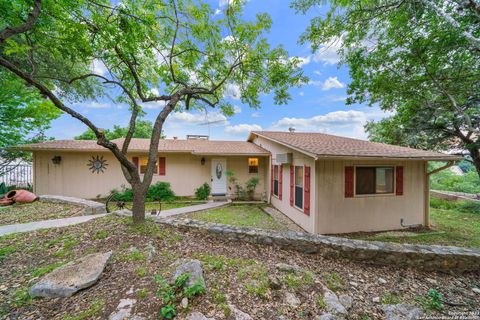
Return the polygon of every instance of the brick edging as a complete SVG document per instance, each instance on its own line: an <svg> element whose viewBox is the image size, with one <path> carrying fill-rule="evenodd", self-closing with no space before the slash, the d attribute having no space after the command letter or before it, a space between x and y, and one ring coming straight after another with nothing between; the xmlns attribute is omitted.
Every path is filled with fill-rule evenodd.
<svg viewBox="0 0 480 320"><path fill-rule="evenodd" d="M170 218L156 218L155 222L176 227L182 229L193 229L236 241L243 241L251 243L273 245L306 253L316 253L335 258L340 257L372 264L385 265L393 265L399 267L411 267L428 271L438 271L445 272L452 271L459 272L480 271L480 249L472 249L449 246L400 244L375 241L367 241L289 231L283 232L262 229L237 227L188 219Z"/></svg>
<svg viewBox="0 0 480 320"><path fill-rule="evenodd" d="M65 203L82 206L85 208L83 215L87 215L100 214L107 213L106 206L105 204L98 202L79 198L63 196L51 195L43 195L39 196L39 201L52 202L61 203Z"/></svg>

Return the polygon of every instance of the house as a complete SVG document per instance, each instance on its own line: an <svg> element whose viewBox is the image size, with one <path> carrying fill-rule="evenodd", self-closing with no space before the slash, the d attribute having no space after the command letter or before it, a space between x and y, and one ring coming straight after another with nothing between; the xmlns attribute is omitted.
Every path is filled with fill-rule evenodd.
<svg viewBox="0 0 480 320"><path fill-rule="evenodd" d="M208 181L211 185L213 195L232 195L233 189L226 176L227 170L233 172L241 184L255 175L260 181L255 194L256 198L266 200L308 232L324 234L401 229L408 226L428 225L429 190L427 165L429 161L451 161L460 160L457 156L317 133L255 131L250 133L247 141L213 141L192 136L185 140L160 140L159 159L153 181L168 181L177 195L193 195L196 188ZM27 145L23 149L33 151L35 192L92 198L98 195L104 195L125 183L119 164L109 152L92 141L64 140ZM149 139L133 139L128 154L141 172L145 169ZM122 144L120 139L113 142Z"/></svg>

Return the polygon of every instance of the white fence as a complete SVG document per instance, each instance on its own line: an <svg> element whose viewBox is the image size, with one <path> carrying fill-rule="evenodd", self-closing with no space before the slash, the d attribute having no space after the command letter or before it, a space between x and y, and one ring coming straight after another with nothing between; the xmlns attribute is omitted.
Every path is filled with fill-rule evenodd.
<svg viewBox="0 0 480 320"><path fill-rule="evenodd" d="M27 164L14 164L10 165L6 165L0 168L0 183L4 182L8 186L14 185L18 187L27 187L32 185L33 183L32 170L32 166Z"/></svg>

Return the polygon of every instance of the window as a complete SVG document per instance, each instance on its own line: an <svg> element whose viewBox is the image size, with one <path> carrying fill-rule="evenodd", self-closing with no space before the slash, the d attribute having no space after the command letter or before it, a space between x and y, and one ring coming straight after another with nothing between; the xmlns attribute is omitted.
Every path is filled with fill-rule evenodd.
<svg viewBox="0 0 480 320"><path fill-rule="evenodd" d="M140 173L143 174L145 174L147 166L148 160L148 158L146 157L140 157L139 160ZM155 166L153 172L154 174L158 174L158 163L156 160Z"/></svg>
<svg viewBox="0 0 480 320"><path fill-rule="evenodd" d="M296 207L303 209L303 196L304 176L304 167L302 166L295 166L295 173L294 171L295 177L295 187L294 185L295 191L295 198L294 202Z"/></svg>
<svg viewBox="0 0 480 320"><path fill-rule="evenodd" d="M355 178L355 190L357 195L385 194L390 194L394 192L394 167L356 167Z"/></svg>
<svg viewBox="0 0 480 320"><path fill-rule="evenodd" d="M279 167L278 165L274 165L273 168L273 176L274 174L273 181L274 181L273 186L273 194L276 196L280 195L279 194Z"/></svg>
<svg viewBox="0 0 480 320"><path fill-rule="evenodd" d="M257 158L248 158L248 161L249 173L258 173L259 159Z"/></svg>

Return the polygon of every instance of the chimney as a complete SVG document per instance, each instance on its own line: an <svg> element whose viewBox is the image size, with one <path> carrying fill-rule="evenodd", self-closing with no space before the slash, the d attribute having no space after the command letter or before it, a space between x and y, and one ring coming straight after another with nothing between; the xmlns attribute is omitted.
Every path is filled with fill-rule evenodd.
<svg viewBox="0 0 480 320"><path fill-rule="evenodd" d="M178 138L179 137L175 136L174 135L173 140L177 140Z"/></svg>
<svg viewBox="0 0 480 320"><path fill-rule="evenodd" d="M288 130L290 133L294 133L295 132L295 128L293 127L289 127Z"/></svg>

